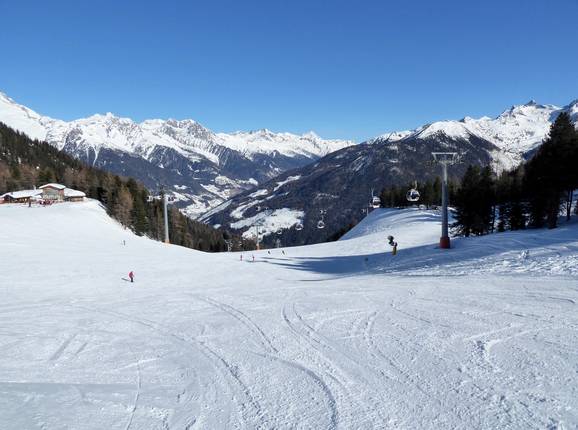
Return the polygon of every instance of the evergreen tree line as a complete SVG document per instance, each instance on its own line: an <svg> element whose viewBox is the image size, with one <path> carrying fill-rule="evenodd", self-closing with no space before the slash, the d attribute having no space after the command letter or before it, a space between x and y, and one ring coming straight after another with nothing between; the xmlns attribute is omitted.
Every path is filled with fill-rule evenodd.
<svg viewBox="0 0 578 430"><path fill-rule="evenodd" d="M21 189L31 189L50 182L62 183L69 187L83 191L90 198L99 200L106 208L109 214L123 225L131 229L138 235L145 235L157 240L163 240L164 228L162 201L149 198L149 192L143 185L131 178L126 178L91 167L77 160L46 143L31 139L0 122L0 194ZM177 208L169 207L169 234L171 243L203 251L226 251L228 240L233 246L234 250L242 246L252 250L253 244L231 236L228 232L216 229L185 217Z"/></svg>
<svg viewBox="0 0 578 430"><path fill-rule="evenodd" d="M488 167L471 166L467 169L451 202L455 209L454 233L466 236L487 234L495 231L516 230L532 227L537 228L543 227L556 228L561 211L570 220L574 189L578 189L578 134L567 113L561 113L551 127L549 135L531 159L515 169L497 175Z"/></svg>

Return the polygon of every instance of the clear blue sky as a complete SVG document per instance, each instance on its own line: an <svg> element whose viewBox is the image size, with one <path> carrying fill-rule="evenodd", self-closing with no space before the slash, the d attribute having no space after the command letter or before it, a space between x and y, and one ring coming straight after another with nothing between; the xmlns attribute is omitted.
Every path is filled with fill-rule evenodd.
<svg viewBox="0 0 578 430"><path fill-rule="evenodd" d="M192 118L217 132L266 128L278 131L304 132L312 129L325 137L363 139L388 131L412 128L434 120L498 114L505 108L534 99L542 103L565 104L578 97L578 0L424 1L209 0L201 1L28 1L0 0L0 91L43 114L68 120L108 111L138 120L149 118Z"/></svg>

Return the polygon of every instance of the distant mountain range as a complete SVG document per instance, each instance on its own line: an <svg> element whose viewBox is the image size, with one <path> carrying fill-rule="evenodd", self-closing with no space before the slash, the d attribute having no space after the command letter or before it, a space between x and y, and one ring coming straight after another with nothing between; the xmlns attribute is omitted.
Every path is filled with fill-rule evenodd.
<svg viewBox="0 0 578 430"><path fill-rule="evenodd" d="M304 166L336 150L352 145L352 141L336 140L324 140L312 132L301 135L286 133L275 133L265 129L250 132L224 133L215 133L193 120L166 120L154 119L137 123L127 118L120 118L110 113L103 115L98 114L73 121L64 121L41 115L0 93L0 121L32 138L46 141L59 149L96 167L140 180L153 192L163 186L174 193L179 207L188 215L194 218L202 214L243 190L247 190L288 170Z"/></svg>
<svg viewBox="0 0 578 430"><path fill-rule="evenodd" d="M286 244L312 243L326 240L347 224L359 220L374 188L377 194L383 187L432 178L440 172L431 162L431 151L455 151L462 155L462 163L452 168L452 175L460 176L468 164L492 165L496 170L513 168L531 155L547 135L552 121L564 110L575 122L578 118L578 99L563 107L539 104L534 101L509 108L495 118L484 117L434 122L415 129L384 134L357 145L350 141L322 139L312 132L302 135L275 133L265 129L251 132L215 133L192 120L147 120L139 123L107 113L67 122L40 115L0 93L0 121L35 138L45 140L56 147L95 166L140 180L154 192L162 185L174 193L183 212L210 224L223 226L251 236L257 221L270 244L279 239ZM320 218L327 224L323 230L316 227ZM294 229L301 224L303 229Z"/></svg>
<svg viewBox="0 0 578 430"><path fill-rule="evenodd" d="M384 186L407 184L415 180L422 181L439 175L439 168L431 163L431 152L459 152L462 156L462 163L451 168L452 176L460 176L469 164L491 165L497 170L512 168L531 155L547 136L552 121L563 111L567 112L575 122L578 118L578 99L562 108L551 105L540 105L533 101L523 105L512 107L493 119L486 117L475 119L467 117L461 120L433 122L413 130L385 134L358 145L351 146L329 154L315 163L284 173L252 190L239 194L203 216L201 220L213 224L225 226L254 237L255 228L250 228L258 223L266 241L272 244L279 238L283 244L300 244L322 242L350 223L358 221L362 216L362 209L367 207L372 187L378 194ZM317 225L322 218L326 227L318 230ZM302 224L304 229L294 229L297 224Z"/></svg>

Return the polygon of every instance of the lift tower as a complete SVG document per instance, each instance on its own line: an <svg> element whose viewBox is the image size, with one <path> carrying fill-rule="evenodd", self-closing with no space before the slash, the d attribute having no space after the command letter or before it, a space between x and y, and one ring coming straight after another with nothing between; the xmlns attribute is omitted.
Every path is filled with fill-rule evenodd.
<svg viewBox="0 0 578 430"><path fill-rule="evenodd" d="M455 164L458 160L458 153L454 152L432 152L435 161L442 165L442 229L440 241L440 249L448 249L451 247L449 235L448 220L448 175L447 171L448 165Z"/></svg>

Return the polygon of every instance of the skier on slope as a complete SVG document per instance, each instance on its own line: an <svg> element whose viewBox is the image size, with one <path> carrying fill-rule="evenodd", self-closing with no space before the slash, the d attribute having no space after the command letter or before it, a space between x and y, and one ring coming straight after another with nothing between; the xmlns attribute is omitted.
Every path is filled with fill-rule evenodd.
<svg viewBox="0 0 578 430"><path fill-rule="evenodd" d="M128 275L129 278L131 283L135 282L134 281L134 275L133 271L130 271Z"/></svg>

